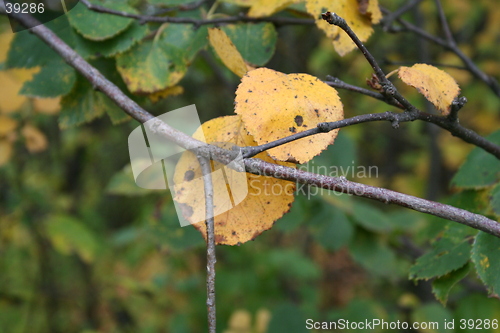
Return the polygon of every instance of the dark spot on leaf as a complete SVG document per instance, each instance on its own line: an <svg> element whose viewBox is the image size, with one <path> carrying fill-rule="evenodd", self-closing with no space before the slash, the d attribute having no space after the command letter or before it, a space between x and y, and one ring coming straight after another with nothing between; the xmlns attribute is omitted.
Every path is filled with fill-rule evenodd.
<svg viewBox="0 0 500 333"><path fill-rule="evenodd" d="M294 120L297 125L298 126L302 126L303 122L303 117L299 115L297 115L294 119Z"/></svg>
<svg viewBox="0 0 500 333"><path fill-rule="evenodd" d="M296 132L296 128L294 127L290 127L289 130L290 132L295 133Z"/></svg>
<svg viewBox="0 0 500 333"><path fill-rule="evenodd" d="M193 180L195 174L193 170L189 170L185 172L184 179L185 181L189 181Z"/></svg>
<svg viewBox="0 0 500 333"><path fill-rule="evenodd" d="M249 94L250 93L254 92L252 90L248 90Z"/></svg>

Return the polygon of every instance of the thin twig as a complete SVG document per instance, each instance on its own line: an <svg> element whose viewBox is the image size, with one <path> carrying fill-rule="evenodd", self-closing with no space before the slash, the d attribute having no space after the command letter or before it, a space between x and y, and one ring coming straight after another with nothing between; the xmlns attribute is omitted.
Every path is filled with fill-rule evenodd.
<svg viewBox="0 0 500 333"><path fill-rule="evenodd" d="M450 28L443 9L440 0L435 0L435 3L437 8L440 21L448 45L452 46L456 46L456 43Z"/></svg>
<svg viewBox="0 0 500 333"><path fill-rule="evenodd" d="M322 18L329 23L337 26L344 30L362 52L366 59L372 67L378 79L383 90L383 94L389 98L392 97L404 107L405 113L411 113L410 120L414 120L418 119L433 123L447 130L453 135L458 137L467 142L482 148L500 159L500 146L496 145L482 137L473 131L465 128L460 125L458 121L457 114L458 110L461 109L467 100L465 99L457 99L453 102L455 108L453 114L448 117L440 117L425 113L419 110L403 97L392 83L387 78L375 59L343 18L334 13L328 12L322 14ZM325 131L328 128L324 127Z"/></svg>
<svg viewBox="0 0 500 333"><path fill-rule="evenodd" d="M304 184L308 184L331 190L354 195L397 205L458 222L483 231L500 238L500 223L480 215L469 212L465 210L380 188L365 185L349 181L341 177L327 177L263 161L259 159L252 158L244 160L246 171L255 174L261 174ZM46 43L60 55L65 61L79 72L97 89L105 94L127 113L140 122L144 122L154 117L129 98L99 72L89 64L48 28L28 15L21 15L13 13L9 15L25 26L34 26L30 31ZM185 148L194 150L202 143L158 120L151 127L167 139ZM213 159L229 165L234 156L231 151L204 148L197 151L198 155ZM5 14L5 9L0 3L0 14ZM210 148L215 146L205 145Z"/></svg>
<svg viewBox="0 0 500 333"><path fill-rule="evenodd" d="M322 81L325 83L335 88L347 90L365 95L385 102L391 105L399 108L404 109L403 106L393 99L389 99L381 93L357 86L347 83L335 77L327 75L327 81Z"/></svg>
<svg viewBox="0 0 500 333"><path fill-rule="evenodd" d="M203 4L207 2L207 0L200 0L195 2L184 4L182 4L178 6L167 8L162 9L156 12L154 16L162 15L170 12L177 11L191 11L196 9L202 6Z"/></svg>
<svg viewBox="0 0 500 333"><path fill-rule="evenodd" d="M415 107L410 103L400 94L392 83L386 76L374 57L373 56L361 41L347 23L346 20L336 14L336 13L327 12L322 14L322 18L330 24L340 27L352 40L363 54L365 58L371 66L375 74L378 79L383 90L383 94L388 98L393 98L402 105L407 112L412 112L416 111Z"/></svg>
<svg viewBox="0 0 500 333"><path fill-rule="evenodd" d="M396 10L396 11L392 12L384 17L383 20L382 25L383 23L384 30L387 30L392 24L394 20L395 20L405 13L410 10L415 6L419 4L422 0L410 0L405 4Z"/></svg>
<svg viewBox="0 0 500 333"><path fill-rule="evenodd" d="M197 156L202 171L204 182L206 216L205 225L206 223L207 247L207 299L206 303L207 305L208 319L209 333L216 333L216 302L215 281L216 271L215 267L216 261L216 250L214 226L214 203L213 198L214 194L213 185L211 178L212 173L210 160L202 156Z"/></svg>
<svg viewBox="0 0 500 333"><path fill-rule="evenodd" d="M451 51L459 58L471 74L485 83L486 83L495 94L500 97L500 85L496 79L480 70L474 62L464 54L458 46L454 43L450 44L448 41L433 35L422 29L398 17L397 21L405 30L397 29L391 26L388 30L390 32L399 32L404 31L411 32L427 40ZM382 8L383 13L391 13L387 10Z"/></svg>
<svg viewBox="0 0 500 333"><path fill-rule="evenodd" d="M202 19L187 17L156 16L150 15L133 14L128 12L111 9L103 6L93 4L88 0L81 0L81 2L91 10L97 12L135 19L142 23L150 22L182 24L191 24L197 27L204 25L216 25L240 22L269 22L278 25L314 25L314 20L310 19L306 19L285 17L270 17L254 18L243 15L210 19Z"/></svg>

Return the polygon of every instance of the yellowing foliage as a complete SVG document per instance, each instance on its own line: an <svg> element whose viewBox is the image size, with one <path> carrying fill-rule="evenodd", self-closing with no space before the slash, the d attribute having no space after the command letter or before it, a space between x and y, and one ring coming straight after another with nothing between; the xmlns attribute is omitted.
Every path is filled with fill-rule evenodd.
<svg viewBox="0 0 500 333"><path fill-rule="evenodd" d="M61 98L59 97L55 97L57 98L34 98L33 101L33 105L36 111L43 114L52 115L57 114L60 110L60 102Z"/></svg>
<svg viewBox="0 0 500 333"><path fill-rule="evenodd" d="M307 74L291 74L287 75L267 68L261 68L250 72L243 79L236 92L235 107L235 112L242 116L246 128L256 141L260 145L316 127L318 123L337 121L343 119L343 107L336 90L322 82L317 78ZM307 162L333 142L339 130L328 132L300 139L269 150L269 154L277 160L301 163Z"/></svg>
<svg viewBox="0 0 500 333"><path fill-rule="evenodd" d="M26 141L26 148L32 153L37 153L42 151L46 149L48 144L47 140L44 134L40 130L33 126L28 124L21 129L21 133L24 137Z"/></svg>
<svg viewBox="0 0 500 333"><path fill-rule="evenodd" d="M254 0L248 14L251 17L263 17L272 15L280 10L297 1L291 0Z"/></svg>
<svg viewBox="0 0 500 333"><path fill-rule="evenodd" d="M423 95L444 115L449 114L452 102L460 94L460 88L454 79L447 73L433 66L425 64L416 64L411 67L400 67L398 75L403 82L415 88Z"/></svg>
<svg viewBox="0 0 500 333"><path fill-rule="evenodd" d="M234 73L240 77L242 77L251 67L247 66L243 58L235 46L225 32L220 29L216 28L212 28L208 30L209 40L215 51L223 63Z"/></svg>
<svg viewBox="0 0 500 333"><path fill-rule="evenodd" d="M241 182L236 186L248 186L248 192L241 202L234 207L231 205L231 201L239 202L238 193L229 188L226 179L237 179L236 171L225 173L214 171L220 169L220 163L214 162L212 167L214 172L211 176L214 192L214 209L222 208L223 213L215 216L215 236L216 244L234 245L243 243L252 240L265 230L270 229L275 221L288 211L294 199L295 184L290 182L269 177L246 174L246 184ZM202 173L196 156L188 151L183 154L176 167L174 175L174 198L183 208L185 218L189 221L200 221L205 219L205 199ZM240 116L227 116L210 120L204 123L192 136L197 139L205 139L207 143L216 142L235 144L239 146L256 146L255 141L245 130ZM268 162L293 167L291 163L275 162L265 151L256 157ZM206 227L204 222L192 224L206 237Z"/></svg>
<svg viewBox="0 0 500 333"><path fill-rule="evenodd" d="M378 23L382 17L377 0L337 0L333 1L329 0L306 0L306 6L307 10L316 20L317 26L326 33L327 37L332 38L334 47L338 54L342 56L357 48L350 38L338 27L330 24L320 18L320 14L326 10L337 14L345 20L361 41L365 42L373 32L372 25Z"/></svg>

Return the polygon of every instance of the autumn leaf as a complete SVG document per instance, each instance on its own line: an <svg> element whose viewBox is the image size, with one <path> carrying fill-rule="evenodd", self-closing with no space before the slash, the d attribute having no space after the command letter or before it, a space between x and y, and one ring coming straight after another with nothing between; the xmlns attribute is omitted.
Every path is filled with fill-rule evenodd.
<svg viewBox="0 0 500 333"><path fill-rule="evenodd" d="M7 116L4 116L0 115L0 136L5 136L16 129L17 125L17 121Z"/></svg>
<svg viewBox="0 0 500 333"><path fill-rule="evenodd" d="M228 68L235 74L241 78L251 67L246 64L243 58L235 46L225 32L220 29L216 28L212 28L208 30L209 38L210 43L221 60L225 65Z"/></svg>
<svg viewBox="0 0 500 333"><path fill-rule="evenodd" d="M452 102L460 94L460 88L454 79L447 73L433 66L425 64L416 64L411 67L400 67L398 75L403 82L415 88L423 95L444 115L448 115L450 111Z"/></svg>
<svg viewBox="0 0 500 333"><path fill-rule="evenodd" d="M48 144L46 136L37 128L31 125L27 124L21 130L21 134L24 136L25 140L26 147L30 153L37 153L42 151L46 149Z"/></svg>
<svg viewBox="0 0 500 333"><path fill-rule="evenodd" d="M325 84L317 78L307 74L285 74L265 68L261 68L250 72L244 76L236 92L235 107L235 112L241 115L246 128L259 145L267 143L306 130L316 127L318 123L337 121L343 119L343 107L336 90ZM339 130L334 130L328 133L324 133L300 139L284 145L268 150L269 154L277 160L303 163L308 161L318 154L334 141Z"/></svg>
<svg viewBox="0 0 500 333"><path fill-rule="evenodd" d="M346 20L346 21L362 42L365 42L373 32L372 24L377 24L382 17L377 0L370 0L366 5L367 0L362 0L360 5L357 0L338 0L334 1L328 0L306 0L306 6L307 10L316 20L317 26L326 33L327 37L332 39L335 50L342 56L357 48L348 35L338 27L330 24L320 18L320 14L326 10L335 13Z"/></svg>
<svg viewBox="0 0 500 333"><path fill-rule="evenodd" d="M292 3L297 2L294 0L254 0L248 13L248 16L253 17L262 17L269 16L285 8Z"/></svg>
<svg viewBox="0 0 500 333"><path fill-rule="evenodd" d="M35 98L33 99L33 103L34 109L38 112L43 114L52 115L57 114L60 110L60 103L61 97L58 97L54 98L43 98L45 99Z"/></svg>
<svg viewBox="0 0 500 333"><path fill-rule="evenodd" d="M295 184L290 182L269 177L246 174L242 174L225 167L221 173L222 164L213 161L213 172L211 176L214 189L215 228L215 239L217 244L234 245L244 243L255 238L264 231L270 229L275 221L288 211L294 199ZM174 175L174 198L182 208L184 217L191 223L205 220L205 200L202 173L196 156L188 151L183 154L178 163ZM255 140L245 130L240 116L226 116L207 121L193 134L194 138L204 140L209 143L214 142L219 142L241 146L256 146ZM266 152L255 156L267 162L293 167L291 163L275 162ZM206 237L206 229L204 221L192 224Z"/></svg>
<svg viewBox="0 0 500 333"><path fill-rule="evenodd" d="M176 96L181 94L184 92L184 88L182 86L176 85L178 86L172 86L149 95L148 96L148 97L152 103L157 103L157 102L170 96Z"/></svg>

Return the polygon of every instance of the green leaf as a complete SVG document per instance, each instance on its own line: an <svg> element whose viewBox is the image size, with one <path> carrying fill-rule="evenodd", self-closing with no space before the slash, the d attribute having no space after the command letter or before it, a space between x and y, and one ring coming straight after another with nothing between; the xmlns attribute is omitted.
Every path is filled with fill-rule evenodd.
<svg viewBox="0 0 500 333"><path fill-rule="evenodd" d="M97 94L87 80L79 76L75 85L71 93L65 96L61 100L61 110L59 118L59 126L63 129L89 122L96 118L101 117L104 111L101 108L97 107L98 98Z"/></svg>
<svg viewBox="0 0 500 333"><path fill-rule="evenodd" d="M129 90L134 93L139 94L144 94L153 93L174 85L180 81L187 71L187 62L183 55L183 51L173 47L168 48L160 42L156 41L147 41L138 45L129 51L117 57L117 68L126 83Z"/></svg>
<svg viewBox="0 0 500 333"><path fill-rule="evenodd" d="M267 332L280 333L304 333L308 332L305 326L306 319L304 315L300 309L296 305L290 304L284 304L277 307L272 313L271 320L268 327Z"/></svg>
<svg viewBox="0 0 500 333"><path fill-rule="evenodd" d="M480 231L475 240L472 252L472 260L475 265L478 274L482 281L488 288L490 292L500 296L500 239L484 232Z"/></svg>
<svg viewBox="0 0 500 333"><path fill-rule="evenodd" d="M45 223L45 232L56 250L57 250L63 254L68 255L75 253L88 263L93 261L98 251L98 244L93 234L81 221L69 216L62 215L48 218Z"/></svg>
<svg viewBox="0 0 500 333"><path fill-rule="evenodd" d="M289 212L284 215L283 217L276 221L273 227L285 233L295 231L301 223L305 221L310 210L309 203L303 196L297 196Z"/></svg>
<svg viewBox="0 0 500 333"><path fill-rule="evenodd" d="M477 294L470 294L460 299L455 311L455 328L457 332L470 333L484 332L487 333L499 332L498 326L492 329L492 321L496 320L497 325L500 317L500 303L498 299L485 297L485 295L476 293ZM488 320L489 322L489 328L485 327Z"/></svg>
<svg viewBox="0 0 500 333"><path fill-rule="evenodd" d="M199 50L207 45L208 31L206 26L195 29L193 25L189 24L168 24L161 33L160 39L163 44L175 47L179 50L183 50L183 56L189 64L197 54Z"/></svg>
<svg viewBox="0 0 500 333"><path fill-rule="evenodd" d="M312 235L323 247L329 250L335 251L348 244L354 236L354 228L352 224L341 210L329 204L324 203L321 211L315 214L315 215L310 222Z"/></svg>
<svg viewBox="0 0 500 333"><path fill-rule="evenodd" d="M469 261L471 248L470 239L477 231L471 228L455 223L449 223L444 229L439 239L433 243L432 250L417 259L416 264L410 268L410 279L429 279L435 277L439 277L464 266Z"/></svg>
<svg viewBox="0 0 500 333"><path fill-rule="evenodd" d="M94 90L89 82L81 76L78 76L77 81L72 91L61 99L61 110L59 118L59 126L63 129L89 122L101 116L105 113L112 114L115 118L120 114L124 114L124 118L127 115L106 96L100 92Z"/></svg>
<svg viewBox="0 0 500 333"><path fill-rule="evenodd" d="M148 2L153 5L168 7L182 5L186 3L186 0L149 0Z"/></svg>
<svg viewBox="0 0 500 333"><path fill-rule="evenodd" d="M466 160L452 179L452 184L457 187L468 188L479 188L491 185L500 179L500 160L494 156L480 148L476 146L468 156ZM496 144L500 144L500 131L497 131L487 137L488 140Z"/></svg>
<svg viewBox="0 0 500 333"><path fill-rule="evenodd" d="M361 169L356 167L357 155L357 149L355 141L349 136L345 134L341 130L335 140L335 144L330 146L318 156L305 165L301 165L299 169L314 173L335 177L343 176L350 179L356 177L358 172L367 171L364 176L369 176L369 172L372 172L372 176L377 177L371 170L365 170L364 167Z"/></svg>
<svg viewBox="0 0 500 333"><path fill-rule="evenodd" d="M272 23L260 23L256 24L248 23L243 23L241 24L227 25L222 27L222 29L229 37L243 57L248 62L254 65L261 66L265 65L271 58L274 53L277 39L277 33Z"/></svg>
<svg viewBox="0 0 500 333"><path fill-rule="evenodd" d="M494 213L498 216L500 216L500 184L498 184L491 190L490 195L490 205Z"/></svg>
<svg viewBox="0 0 500 333"><path fill-rule="evenodd" d="M411 320L415 323L426 324L427 328L421 328L417 331L424 333L438 333L453 332L453 329L449 329L445 327L445 323L450 323L453 319L452 313L441 305L436 303L432 304L428 304L418 308L413 312L411 316Z"/></svg>
<svg viewBox="0 0 500 333"><path fill-rule="evenodd" d="M359 230L356 235L353 241L348 245L353 259L373 274L386 277L393 278L398 277L400 270L399 264L393 251L378 237L374 234Z"/></svg>
<svg viewBox="0 0 500 333"><path fill-rule="evenodd" d="M359 202L355 202L352 212L352 215L356 223L369 230L377 232L382 232L390 230L392 226L389 218L381 211L377 209L372 206Z"/></svg>
<svg viewBox="0 0 500 333"><path fill-rule="evenodd" d="M135 21L126 30L115 37L102 41L94 41L86 39L76 34L76 51L83 57L87 59L93 59L102 56L107 57L111 57L124 52L128 50L141 40L149 31L147 25L142 25Z"/></svg>
<svg viewBox="0 0 500 333"><path fill-rule="evenodd" d="M126 29L134 20L134 19L109 14L99 13L88 9L83 3L80 2L67 14L71 25L82 35L86 38L96 41L102 41L113 37ZM136 10L125 2L121 1L108 1L110 0L102 2L96 1L90 1L93 3L107 8L130 13L137 14Z"/></svg>
<svg viewBox="0 0 500 333"><path fill-rule="evenodd" d="M145 195L157 192L157 191L150 190L139 187L135 182L131 166L132 165L128 164L120 171L115 174L111 179L106 188L106 192L110 194L119 195L135 196L140 195Z"/></svg>
<svg viewBox="0 0 500 333"><path fill-rule="evenodd" d="M337 321L338 324L340 319L351 322L370 322L375 319L382 319L388 322L388 315L379 301L379 303L369 299L353 298L348 305L340 310L332 310L328 316L328 321ZM364 327L364 329L349 327L349 329L345 328L347 332L383 332L379 326L372 326L374 330ZM327 327L323 327L325 332L334 332L341 331L340 326L338 330L331 330L327 329ZM318 332L322 332L322 330L318 330Z"/></svg>
<svg viewBox="0 0 500 333"><path fill-rule="evenodd" d="M195 31L191 25L181 24L169 24L155 37L153 41L147 41L136 46L127 52L122 54L117 57L117 68L126 83L129 90L134 93L139 94L148 94L153 93L174 85L182 79L186 72L189 64L197 53L206 43L206 28L201 28Z"/></svg>
<svg viewBox="0 0 500 333"><path fill-rule="evenodd" d="M6 68L32 68L38 66L43 66L57 58L61 57L39 38L28 30L27 30L16 33L9 49L6 62L5 63ZM68 22L67 17L64 15L45 24L46 27L50 29L55 33L66 43L73 48L75 35Z"/></svg>
<svg viewBox="0 0 500 333"><path fill-rule="evenodd" d="M49 98L68 94L71 90L76 80L76 72L72 67L68 65L59 57L43 66L39 72L33 76L32 80L25 83L20 92L21 94L29 96Z"/></svg>
<svg viewBox="0 0 500 333"><path fill-rule="evenodd" d="M460 281L468 275L471 269L471 264L466 264L465 266L440 277L435 279L432 283L432 290L437 299L445 306L446 305L449 293L454 286Z"/></svg>

